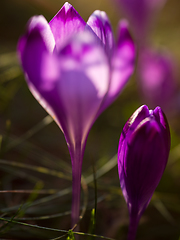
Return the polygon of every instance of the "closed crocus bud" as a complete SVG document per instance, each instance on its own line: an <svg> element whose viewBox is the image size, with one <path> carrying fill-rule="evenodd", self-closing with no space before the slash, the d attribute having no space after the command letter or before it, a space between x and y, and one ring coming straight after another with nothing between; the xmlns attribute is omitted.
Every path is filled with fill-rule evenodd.
<svg viewBox="0 0 180 240"><path fill-rule="evenodd" d="M164 114L160 107L157 107L153 110L149 110L147 106L145 105L137 109L124 126L120 139L118 153L118 169L121 188L129 210L130 222L128 240L132 240L135 239L137 229L140 218L149 203L152 196L161 178L166 166L170 149L170 133L168 123Z"/></svg>

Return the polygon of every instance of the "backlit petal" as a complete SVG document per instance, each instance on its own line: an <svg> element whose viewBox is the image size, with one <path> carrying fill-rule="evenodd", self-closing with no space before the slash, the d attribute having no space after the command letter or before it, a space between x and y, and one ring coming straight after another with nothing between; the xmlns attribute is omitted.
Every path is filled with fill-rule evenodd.
<svg viewBox="0 0 180 240"><path fill-rule="evenodd" d="M26 48L26 45L29 38L32 39L34 35L34 40L35 38L35 35L39 34L43 43L41 44L44 45L47 49L47 51L51 52L53 51L55 46L55 42L54 37L52 33L49 25L45 18L41 15L39 16L35 16L30 19L27 25L27 27L26 34L19 39L17 48L20 59L21 59L23 53L25 48ZM34 42L36 41L35 39L34 41ZM40 51L39 49L38 52Z"/></svg>
<svg viewBox="0 0 180 240"><path fill-rule="evenodd" d="M55 39L56 45L57 50L59 50L66 42L70 38L75 34L85 29L86 23L79 14L73 7L72 5L66 2L56 15L53 18L49 23L51 29Z"/></svg>
<svg viewBox="0 0 180 240"><path fill-rule="evenodd" d="M87 22L87 24L91 27L95 34L96 34L103 44L106 52L108 55L109 56L111 55L114 45L114 38L110 22L105 12L103 11L96 10L89 18Z"/></svg>
<svg viewBox="0 0 180 240"><path fill-rule="evenodd" d="M135 48L134 43L129 33L128 29L127 22L123 21L121 21L119 27L119 31L118 42L113 54L111 62L111 81L109 90L106 99L103 104L102 109L104 109L108 107L118 96L121 92L127 82L132 74L134 70L135 58Z"/></svg>

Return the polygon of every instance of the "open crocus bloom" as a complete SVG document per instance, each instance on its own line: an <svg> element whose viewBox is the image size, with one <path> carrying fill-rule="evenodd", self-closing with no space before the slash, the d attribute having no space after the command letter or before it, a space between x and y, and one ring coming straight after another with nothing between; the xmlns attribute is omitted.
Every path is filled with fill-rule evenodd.
<svg viewBox="0 0 180 240"><path fill-rule="evenodd" d="M145 105L137 109L124 126L120 139L118 153L118 169L121 188L128 207L130 218L130 223L128 240L134 240L139 221L142 214L146 208L161 178L166 166L170 149L170 133L168 123L165 116L160 107L157 107L153 110L149 110L147 106Z"/></svg>
<svg viewBox="0 0 180 240"><path fill-rule="evenodd" d="M89 131L92 125L102 111L112 103L119 94L132 73L134 68L134 64L135 52L134 45L127 28L127 23L124 21L120 23L118 31L119 35L117 45L115 45L110 23L104 12L96 11L91 15L87 24L78 13L69 3L65 3L64 5L51 21L48 23L43 16L35 16L30 19L25 35L20 38L18 45L18 51L20 59L27 81L29 87L33 95L46 110L54 119L64 134L70 152L72 164L73 185L72 208L72 224L77 222L79 214L80 186L82 160L86 142Z"/></svg>

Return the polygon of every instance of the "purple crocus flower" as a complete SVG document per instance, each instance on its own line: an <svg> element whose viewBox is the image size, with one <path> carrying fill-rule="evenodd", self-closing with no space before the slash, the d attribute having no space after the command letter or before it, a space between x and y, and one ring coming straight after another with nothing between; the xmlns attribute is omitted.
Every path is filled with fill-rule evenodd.
<svg viewBox="0 0 180 240"><path fill-rule="evenodd" d="M118 169L121 188L128 207L130 218L130 222L128 240L134 240L136 235L138 224L141 216L149 203L152 196L161 178L166 166L170 149L170 133L168 123L164 114L160 107L157 107L153 110L149 110L147 106L145 105L137 109L127 122L124 127L120 137L118 153Z"/></svg>
<svg viewBox="0 0 180 240"><path fill-rule="evenodd" d="M138 74L139 86L142 95L148 105L153 108L158 105L167 112L173 111L173 106L175 106L176 89L175 62L172 57L168 52L162 52L154 50L155 49L145 48L140 51L139 58L137 74Z"/></svg>
<svg viewBox="0 0 180 240"><path fill-rule="evenodd" d="M135 35L137 40L142 43L146 41L145 40L150 29L152 22L154 19L156 13L164 4L166 0L115 0L120 6L128 19L130 20Z"/></svg>
<svg viewBox="0 0 180 240"><path fill-rule="evenodd" d="M79 213L81 172L82 162L84 152L88 134L94 122L103 110L111 104L119 94L133 72L134 66L135 51L133 42L128 31L127 24L124 20L119 24L117 45L115 44L111 26L107 16L104 12L96 11L91 15L87 24L78 13L69 3L66 3L48 24L47 20L42 16L35 16L30 19L25 35L20 38L18 45L18 52L28 85L33 95L46 110L54 119L64 134L70 153L72 164L72 179L73 183L72 192L72 226L78 221Z"/></svg>

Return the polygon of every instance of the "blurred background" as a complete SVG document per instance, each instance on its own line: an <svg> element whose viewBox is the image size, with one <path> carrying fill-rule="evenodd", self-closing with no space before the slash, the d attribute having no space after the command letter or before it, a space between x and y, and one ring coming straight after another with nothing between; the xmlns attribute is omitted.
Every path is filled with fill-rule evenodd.
<svg viewBox="0 0 180 240"><path fill-rule="evenodd" d="M91 129L88 139L83 164L82 208L83 218L80 223L80 230L84 233L92 233L114 239L125 240L128 232L128 210L120 189L119 182L116 157L119 139L123 126L135 110L142 104L146 104L151 108L161 104L170 124L172 139L172 145L168 164L161 181L154 194L149 206L143 215L138 228L137 240L170 240L180 240L180 105L180 41L180 0L167 0L166 4L158 11L148 32L148 41L143 46L143 39L139 40L132 25L130 25L132 35L137 45L137 54L136 69L134 74L117 100L100 116ZM71 189L71 161L64 137L61 131L35 99L29 91L17 59L16 48L19 37L24 33L27 21L33 15L44 15L48 22L63 5L65 1L57 0L0 0L0 7L0 239L61 239L67 239L67 235L54 229L66 230L70 229ZM118 22L121 18L129 16L125 10L113 0L71 0L70 2L86 22L94 10L98 9L106 11L112 24L115 36ZM146 74L151 69L155 68L162 70L153 76L161 76L168 84L157 90L159 94L157 99L154 95L154 86L148 90L148 77L152 75ZM94 227L91 220L91 210L96 207L96 222ZM101 238L84 235L80 239L99 239ZM144 55L152 51L147 63ZM96 174L96 182L92 176ZM167 67L163 68L165 60ZM37 225L42 227L34 227L30 225ZM158 52L164 53L163 57ZM168 97L164 99L166 92ZM8 218L9 222L3 220Z"/></svg>

